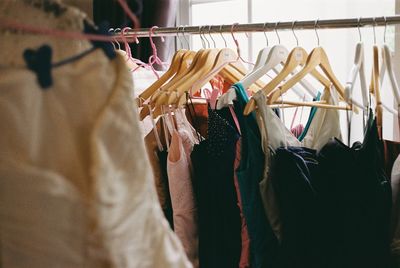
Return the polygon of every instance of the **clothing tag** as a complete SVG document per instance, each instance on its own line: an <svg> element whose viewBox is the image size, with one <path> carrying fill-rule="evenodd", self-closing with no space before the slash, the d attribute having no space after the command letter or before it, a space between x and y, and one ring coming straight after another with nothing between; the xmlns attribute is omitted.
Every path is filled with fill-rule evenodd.
<svg viewBox="0 0 400 268"><path fill-rule="evenodd" d="M39 49L35 50L31 49L25 49L23 56L28 68L34 72L35 72L39 84L43 89L47 89L51 86L53 82L51 74L51 69L52 51L51 47L47 45L42 45Z"/></svg>

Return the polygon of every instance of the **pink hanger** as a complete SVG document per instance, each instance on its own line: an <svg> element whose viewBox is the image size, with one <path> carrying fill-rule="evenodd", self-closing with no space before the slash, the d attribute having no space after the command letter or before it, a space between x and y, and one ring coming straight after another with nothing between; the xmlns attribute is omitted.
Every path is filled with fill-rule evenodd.
<svg viewBox="0 0 400 268"><path fill-rule="evenodd" d="M236 39L234 35L234 31L233 31L235 26L239 25L239 23L234 23L233 25L232 23L231 30L231 34L234 42L236 46L238 57L238 59L242 60L242 62L253 65L256 65L243 59L240 52L240 48L238 40ZM248 38L247 32L246 35Z"/></svg>
<svg viewBox="0 0 400 268"><path fill-rule="evenodd" d="M124 11L126 13L133 23L133 26L136 30L136 28L140 28L140 22L138 18L136 16L131 10L125 0L118 0L118 1L120 5Z"/></svg>
<svg viewBox="0 0 400 268"><path fill-rule="evenodd" d="M158 28L158 26L154 26L150 28L149 34L150 46L151 44L153 54L149 57L149 64L156 76L159 78L158 74L153 67L153 66L155 63L161 65L165 65L168 63L162 62L162 61L158 56L157 50L156 46L153 41L154 29ZM163 38L161 35L161 41L164 42L165 42L164 36Z"/></svg>
<svg viewBox="0 0 400 268"><path fill-rule="evenodd" d="M120 35L122 40L123 40L125 48L125 52L126 52L128 57L127 60L127 61L131 60L139 66L132 70L130 71L134 72L140 68L142 67L148 69L149 67L149 65L139 60L132 57L131 49L129 45L128 41L126 37L126 32L127 30L131 30L133 28L128 27L124 27L126 28L123 28ZM135 36L134 35L135 41L138 45L139 42L137 37Z"/></svg>

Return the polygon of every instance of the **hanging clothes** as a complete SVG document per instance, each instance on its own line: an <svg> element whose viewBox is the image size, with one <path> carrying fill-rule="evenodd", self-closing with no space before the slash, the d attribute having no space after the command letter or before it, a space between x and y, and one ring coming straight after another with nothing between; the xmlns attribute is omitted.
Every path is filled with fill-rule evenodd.
<svg viewBox="0 0 400 268"><path fill-rule="evenodd" d="M363 143L356 143L350 148L337 139L329 141L319 152L308 148L300 147L281 147L277 149L275 160L271 168L271 179L276 193L282 224L282 240L280 248L281 267L388 267L389 255L389 233L391 201L391 188L383 170L382 151L382 144L378 137L376 123L370 116L368 127Z"/></svg>
<svg viewBox="0 0 400 268"><path fill-rule="evenodd" d="M144 138L147 153L153 173L154 183L156 188L158 199L165 216L169 223L171 228L173 229L173 215L171 199L169 188L167 169L167 158L168 152L164 149L169 143L168 136L162 133L168 133L164 131L165 127L163 120L161 117L157 123L153 122L153 128ZM163 145L162 141L166 140ZM152 117L151 120L155 120Z"/></svg>
<svg viewBox="0 0 400 268"><path fill-rule="evenodd" d="M173 127L174 122L171 115L168 116L166 122L172 136L168 154L167 165L167 169L172 205L174 230L181 241L187 255L194 267L199 267L198 246L197 208L193 191L192 176L192 167L190 159L190 155L193 149L193 146L199 142L195 135L195 131L190 125L181 109L176 109L174 114L175 116L177 127Z"/></svg>
<svg viewBox="0 0 400 268"><path fill-rule="evenodd" d="M259 190L259 184L263 177L264 161L265 156L261 147L261 136L254 114L246 117L243 114L244 108L248 100L246 92L241 83L237 83L232 86L236 93L237 99L234 103L234 109L239 121L241 135L241 150L240 163L239 168L235 171L238 179L243 206L243 210L247 225L250 241L251 267L275 267L277 258L278 248L277 240L264 211Z"/></svg>
<svg viewBox="0 0 400 268"><path fill-rule="evenodd" d="M277 149L282 146L302 146L318 150L330 140L335 137L341 138L339 115L338 110L319 109L311 115L312 119L305 130L308 134L302 135L302 142L289 130L271 108L267 104L265 95L261 92L254 94L253 98L256 102L258 107L257 112L257 119L262 138L262 148L265 155L264 175L260 185L261 196L263 201L264 208L275 234L280 241L281 237L281 226L277 204L274 190L269 179L269 170L274 160L274 156ZM336 100L332 96L334 93L329 90L325 90L321 99L325 101L329 104L337 104Z"/></svg>
<svg viewBox="0 0 400 268"><path fill-rule="evenodd" d="M241 224L241 253L239 265L239 268L247 268L251 267L250 264L250 242L247 225L243 210L243 204L241 195L240 190L238 178L236 173L240 165L241 155L241 138L239 138L236 144L236 155L234 163L234 178L235 188L238 200L238 205L240 210Z"/></svg>
<svg viewBox="0 0 400 268"><path fill-rule="evenodd" d="M236 146L239 135L232 125L225 119L229 114L229 109L216 111L208 107L208 133L207 138L194 147L191 157L193 165L195 191L197 199L198 211L199 239L199 254L200 266L209 268L228 267L238 267L241 253L241 223L240 212L234 182L234 165Z"/></svg>

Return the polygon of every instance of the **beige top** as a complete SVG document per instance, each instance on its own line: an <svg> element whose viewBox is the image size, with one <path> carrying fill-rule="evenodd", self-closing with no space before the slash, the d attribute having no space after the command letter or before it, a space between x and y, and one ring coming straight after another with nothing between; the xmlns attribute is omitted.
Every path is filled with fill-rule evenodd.
<svg viewBox="0 0 400 268"><path fill-rule="evenodd" d="M273 230L279 240L281 239L281 226L276 198L269 177L269 170L271 163L272 157L276 149L282 146L286 146L307 147L312 149L319 150L333 137L341 139L340 123L338 110L328 109L318 109L316 113L305 137L301 143L283 123L279 117L274 112L266 103L265 95L258 91L253 97L258 107L257 112L257 120L262 138L262 146L265 158L264 176L260 183L260 187L261 195L265 210ZM329 104L337 104L337 98L333 90L325 90L320 100L324 100Z"/></svg>
<svg viewBox="0 0 400 268"><path fill-rule="evenodd" d="M52 69L53 85L45 90L39 87L34 73L18 64L24 48L50 42L55 51L62 48L67 52L71 47L62 40L49 42L44 35L41 39L15 35L11 39L17 43L9 42L8 33L0 32L0 66L0 129L0 267L59 267L63 268L80 267L96 268L109 267L191 267L182 246L163 216L155 190L151 171L140 132L137 113L132 104L133 86L131 74L126 69L124 60L119 56L111 62L100 49L82 58L66 65ZM33 15L26 8L24 16L28 18ZM76 52L81 45L77 44L70 49ZM17 3L13 0L5 2Z"/></svg>

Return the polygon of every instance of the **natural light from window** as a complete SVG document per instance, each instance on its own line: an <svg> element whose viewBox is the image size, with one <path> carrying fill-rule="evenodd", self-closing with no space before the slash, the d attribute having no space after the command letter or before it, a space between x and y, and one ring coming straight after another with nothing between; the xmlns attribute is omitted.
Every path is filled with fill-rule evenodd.
<svg viewBox="0 0 400 268"><path fill-rule="evenodd" d="M253 0L207 1L202 2L197 0L191 4L190 25L216 25L237 23L291 21L342 18L377 17L395 15L395 0L313 0L285 0L275 1ZM338 78L344 84L352 66L355 46L359 39L358 29L341 29L339 30L318 30L320 44L326 51L334 71ZM244 34L236 34L244 58L254 62L260 49L266 47L266 41L263 33L255 33L248 36ZM365 48L365 57L367 74L371 73L372 48L374 37L372 27L364 27L360 29ZM300 30L295 32L298 38L299 45L310 51L317 45L317 39L314 30ZM291 30L287 31L278 31L282 46L286 46L289 50L296 45L296 41ZM393 26L387 26L386 41L394 51L395 38ZM376 27L376 39L378 44L383 44L383 37L384 27ZM278 43L277 35L273 32L267 32L270 46ZM285 109L286 124L290 124L295 109ZM362 128L352 130L352 141L362 138ZM192 38L192 48L197 49L202 47L199 36ZM219 34L214 34L213 37L219 48L224 46L223 40ZM235 48L230 34L224 34L230 48ZM391 101L392 97L390 90L383 90L384 99ZM387 113L384 120L391 127L393 120L391 115ZM361 93L356 89L355 98L361 100ZM390 138L393 134L386 131L390 128L386 128L385 138ZM355 116L352 120L362 120L360 116ZM287 98L296 98L295 95L288 95ZM307 116L303 116L302 121L306 120ZM358 80L355 88L358 89ZM309 111L305 107L304 112ZM346 114L343 112L342 117Z"/></svg>

